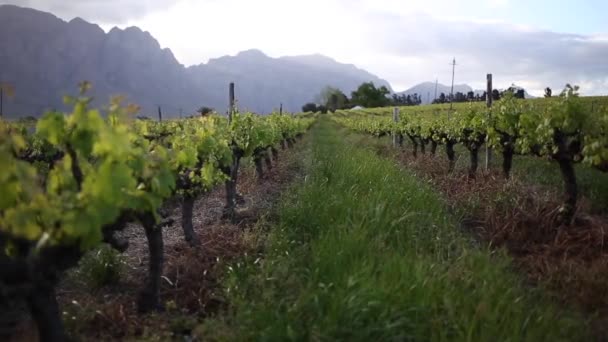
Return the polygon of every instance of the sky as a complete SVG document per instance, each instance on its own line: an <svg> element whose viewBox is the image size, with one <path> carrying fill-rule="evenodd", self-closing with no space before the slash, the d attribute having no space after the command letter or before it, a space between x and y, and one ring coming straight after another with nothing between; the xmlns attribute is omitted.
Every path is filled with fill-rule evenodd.
<svg viewBox="0 0 608 342"><path fill-rule="evenodd" d="M466 83L477 89L485 89L486 73L492 73L495 87L507 87L513 84L524 87L534 95L540 96L547 85L556 91L568 83L579 84L584 95L608 94L608 4L607 0L460 0L208 0L0 0L0 4L9 3L50 12L66 20L78 17L98 24L107 31L114 27L137 26L151 33L163 47L169 47L181 64L190 65L206 62L210 59L252 48L260 49L271 57L320 53L344 63L350 63L373 73L390 82L397 92L421 82L438 80L446 85L451 82L451 58L456 58L455 84Z"/></svg>

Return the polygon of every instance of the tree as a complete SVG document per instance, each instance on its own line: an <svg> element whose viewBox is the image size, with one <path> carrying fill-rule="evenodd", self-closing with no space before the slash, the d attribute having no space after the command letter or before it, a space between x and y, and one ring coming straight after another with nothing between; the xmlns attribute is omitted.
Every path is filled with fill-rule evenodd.
<svg viewBox="0 0 608 342"><path fill-rule="evenodd" d="M414 93L412 96L412 101L411 105L418 105L422 103L422 101L421 97L418 93Z"/></svg>
<svg viewBox="0 0 608 342"><path fill-rule="evenodd" d="M512 94L514 98L521 99L525 99L525 90L516 86L513 83L509 88L502 93L501 92L501 97L502 97L508 92Z"/></svg>
<svg viewBox="0 0 608 342"><path fill-rule="evenodd" d="M550 98L552 95L552 89L550 87L546 87L548 88L545 88L544 97L546 98Z"/></svg>
<svg viewBox="0 0 608 342"><path fill-rule="evenodd" d="M406 99L405 100L405 95L393 94L392 97L392 104L395 105L405 105Z"/></svg>
<svg viewBox="0 0 608 342"><path fill-rule="evenodd" d="M454 94L454 97L453 102L465 102L467 101L467 97L464 93L460 92L456 92L456 94Z"/></svg>
<svg viewBox="0 0 608 342"><path fill-rule="evenodd" d="M474 101L475 99L475 93L473 91L469 91L467 94L467 100L470 101Z"/></svg>
<svg viewBox="0 0 608 342"><path fill-rule="evenodd" d="M391 99L390 104L398 106L413 106L421 104L422 101L420 96L416 93L412 94L393 94Z"/></svg>
<svg viewBox="0 0 608 342"><path fill-rule="evenodd" d="M492 92L492 98L494 101L498 101L499 100L501 96L500 97L500 92L496 89L495 88Z"/></svg>
<svg viewBox="0 0 608 342"><path fill-rule="evenodd" d="M197 110L197 114L198 113L203 117L208 115L213 112L213 109L209 107L203 106Z"/></svg>
<svg viewBox="0 0 608 342"><path fill-rule="evenodd" d="M366 107L372 108L377 107L381 107L389 105L391 101L387 96L391 92L384 86L377 88L376 87L373 82L365 82L360 85L357 90L352 92L351 95L352 103Z"/></svg>
<svg viewBox="0 0 608 342"><path fill-rule="evenodd" d="M311 102L310 103L306 103L302 108L302 112L317 112L318 110L318 108L316 104Z"/></svg>
<svg viewBox="0 0 608 342"><path fill-rule="evenodd" d="M331 110L344 109L349 107L349 99L340 89L329 86L322 89L320 94L317 96L316 101L318 104L326 107Z"/></svg>

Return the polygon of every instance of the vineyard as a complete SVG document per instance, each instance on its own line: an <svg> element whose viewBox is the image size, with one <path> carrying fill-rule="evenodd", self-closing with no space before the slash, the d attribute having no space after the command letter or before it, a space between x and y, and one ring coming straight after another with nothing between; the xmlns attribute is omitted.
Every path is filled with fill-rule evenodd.
<svg viewBox="0 0 608 342"><path fill-rule="evenodd" d="M79 96L65 99L74 108L70 114L49 112L32 125L0 120L0 299L23 302L41 341L86 340L436 340L489 341L588 340L605 338L605 307L608 303L608 251L604 249L607 207L587 203L604 197L608 167L608 104L605 98L578 97L578 88L567 86L559 97L521 101L508 94L491 107L478 103L380 108L338 111L328 114L274 114L263 116L230 109L228 117L212 114L188 119L157 121L136 119L137 108L114 100L105 111L93 109L84 83ZM131 250L131 262L145 265L145 280L137 276L136 319L125 306L112 303L111 314L92 304L91 315L67 315L67 303L103 294L102 303L129 284L117 276L113 289L88 294L86 289L65 289L67 278L113 262L102 245L124 254L140 239L145 245L145 257ZM247 218L240 210L248 200L240 191L250 182L257 182L258 201L271 190L261 182L283 182L279 199ZM547 163L561 183L544 186L516 166L519 162L538 167ZM220 229L213 232L198 219L214 201L221 203L221 217L203 221L221 221ZM212 263L218 273L213 295L203 280ZM168 254L184 265L166 270ZM276 169L299 176L272 179ZM180 244L167 243L179 228ZM223 242L211 236L219 231L229 237ZM170 301L165 293L168 285L174 290ZM487 147L487 167L480 166ZM562 192L563 200L553 198Z"/></svg>
<svg viewBox="0 0 608 342"><path fill-rule="evenodd" d="M578 192L574 164L581 163L588 165L604 172L608 171L608 102L594 98L579 98L576 87L567 86L557 99L519 100L509 94L492 109L485 108L485 104L474 103L461 105L452 112L439 106L411 107L402 107L399 121L392 119L392 108L360 111L353 113L338 113L337 122L358 131L369 133L379 137L386 135L397 135L398 145L403 145L403 140L406 136L412 144L414 157L420 151L424 154L428 145L431 155L435 155L438 145L444 145L449 164L449 171L453 170L455 159L455 145L460 144L466 148L470 155L469 178L475 178L479 163L479 153L484 144L502 154L502 168L505 179L510 177L514 154L552 158L562 173L564 185L565 199L562 209L564 221L572 220L576 209Z"/></svg>
<svg viewBox="0 0 608 342"><path fill-rule="evenodd" d="M258 176L263 177L262 160L271 168L271 156L277 157L279 145L291 146L309 127L314 119L279 114L262 117L247 113L233 113L230 119L214 116L188 120L156 122L131 119L133 108L122 107L118 101L112 103L105 118L96 110L88 108L89 100L83 88L79 97L66 99L75 107L71 114L49 113L38 121L34 132L29 133L27 127L3 121L0 127L0 157L3 169L0 185L2 200L0 204L0 274L2 281L2 296L25 299L43 341L60 341L65 339L60 309L55 298L55 288L66 270L73 268L86 253L104 241L121 252L128 248L128 242L115 237L115 233L125 229L126 225L135 221L140 223L148 242L149 256L149 273L136 304L140 313L160 309L159 295L163 265L163 242L162 227L167 225L162 204L175 197L181 199L183 236L192 246L200 243L193 229L192 218L194 200L218 185L225 184L226 196L224 215L229 220L235 220L235 208L239 199L237 184L241 160L246 157L255 160Z"/></svg>

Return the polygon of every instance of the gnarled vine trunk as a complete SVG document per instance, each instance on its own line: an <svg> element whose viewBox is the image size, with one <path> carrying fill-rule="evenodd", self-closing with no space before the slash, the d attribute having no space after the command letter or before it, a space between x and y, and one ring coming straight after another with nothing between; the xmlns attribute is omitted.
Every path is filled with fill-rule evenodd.
<svg viewBox="0 0 608 342"><path fill-rule="evenodd" d="M431 155L435 157L436 151L438 144L435 140L431 141Z"/></svg>
<svg viewBox="0 0 608 342"><path fill-rule="evenodd" d="M267 148L264 152L264 157L265 163L267 170L271 170L272 168L272 163L271 159L270 152Z"/></svg>
<svg viewBox="0 0 608 342"><path fill-rule="evenodd" d="M256 171L257 179L262 181L264 173L263 171L262 160L260 156L258 155L257 155L253 157Z"/></svg>
<svg viewBox="0 0 608 342"><path fill-rule="evenodd" d="M446 145L446 153L448 157L449 162L449 166L448 171L449 173L453 172L455 165L455 153L454 148L455 142L447 140Z"/></svg>
<svg viewBox="0 0 608 342"><path fill-rule="evenodd" d="M229 170L229 179L225 181L226 195L226 205L224 209L224 216L234 222L236 221L235 212L237 201L245 201L237 192L238 173L240 164L241 155L241 151L234 151L233 163Z"/></svg>
<svg viewBox="0 0 608 342"><path fill-rule="evenodd" d="M182 228L184 233L185 239L189 244L189 245L194 246L199 244L199 240L194 231L193 224L193 209L195 201L195 197L190 195L185 194L182 199Z"/></svg>
<svg viewBox="0 0 608 342"><path fill-rule="evenodd" d="M42 284L36 284L27 297L27 303L33 318L37 325L39 338L41 342L47 342L66 341L67 339L65 334L59 306L55 294L54 285Z"/></svg>
<svg viewBox="0 0 608 342"><path fill-rule="evenodd" d="M413 147L413 152L412 152L414 157L416 158L417 157L418 147L418 143L415 137L408 135L412 143Z"/></svg>
<svg viewBox="0 0 608 342"><path fill-rule="evenodd" d="M272 155L273 159L276 161L278 158L278 151L275 147L271 147Z"/></svg>
<svg viewBox="0 0 608 342"><path fill-rule="evenodd" d="M565 196L563 208L562 212L563 218L566 222L571 222L574 217L576 210L578 190L574 167L573 162L569 160L565 159L559 159L558 162L564 183L564 190Z"/></svg>
<svg viewBox="0 0 608 342"><path fill-rule="evenodd" d="M144 313L161 308L160 301L160 285L164 261L162 227L156 225L154 218L151 214L145 214L140 216L140 221L143 225L148 243L149 251L149 273L144 287L140 293L137 304L139 312Z"/></svg>
<svg viewBox="0 0 608 342"><path fill-rule="evenodd" d="M506 179L509 179L512 166L512 161L514 153L514 148L509 144L505 146L504 145L502 153L503 157L503 165L502 163L503 174Z"/></svg>
<svg viewBox="0 0 608 342"><path fill-rule="evenodd" d="M469 172L468 174L469 178L474 179L476 176L476 172L478 168L478 165L479 147L476 145L469 147L470 159L470 165Z"/></svg>
<svg viewBox="0 0 608 342"><path fill-rule="evenodd" d="M575 215L577 203L578 189L575 172L574 165L575 156L581 151L580 137L577 139L575 134L568 135L559 130L554 130L553 142L557 150L551 157L558 162L564 184L564 203L561 212L561 217L565 223L571 223Z"/></svg>

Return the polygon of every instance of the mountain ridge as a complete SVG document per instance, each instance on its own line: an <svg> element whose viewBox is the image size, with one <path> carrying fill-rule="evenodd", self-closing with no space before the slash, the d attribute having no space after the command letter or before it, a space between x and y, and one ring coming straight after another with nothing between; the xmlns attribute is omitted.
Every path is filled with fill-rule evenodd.
<svg viewBox="0 0 608 342"><path fill-rule="evenodd" d="M197 65L185 66L180 63L169 48L162 48L152 34L137 27L113 28L106 33L100 26L77 17L67 22L50 13L10 5L0 5L0 40L6 45L0 52L0 81L12 84L16 90L16 98L4 101L4 110L8 117L39 116L49 109L67 110L61 100L66 94L74 94L80 81L87 80L93 84L94 106L102 106L108 104L110 96L117 94L126 95L128 101L139 105L144 115L154 116L159 105L163 109L163 117L176 117L180 111L192 115L200 106L208 106L222 112L228 108L227 91L229 82L235 82L237 100L242 109L265 113L277 108L282 104L285 111L299 111L303 104L312 100L327 85L339 88L347 94L356 89L361 83L370 81L391 88L387 81L351 64L340 63L329 57L317 54L273 58L256 49L245 50L233 56L222 56Z"/></svg>

